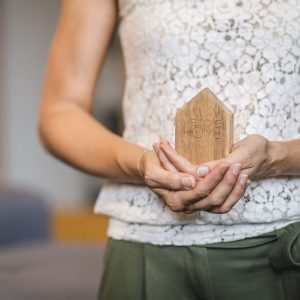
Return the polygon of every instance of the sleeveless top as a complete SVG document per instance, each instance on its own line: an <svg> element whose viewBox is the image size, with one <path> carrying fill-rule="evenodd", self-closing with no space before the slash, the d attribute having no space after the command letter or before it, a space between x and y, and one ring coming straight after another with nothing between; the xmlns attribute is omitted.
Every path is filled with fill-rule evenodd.
<svg viewBox="0 0 300 300"><path fill-rule="evenodd" d="M254 133L260 134L271 140L283 141L285 140L300 139L300 0L119 0L119 32L125 61L126 81L123 102L125 127L123 138L149 149L162 137L175 144L175 113L181 107L203 88L208 87L217 95L234 114L234 142ZM108 235L114 238L163 245L198 245L224 241L231 241L259 235L285 226L300 219L300 177L287 177L260 180L251 183L242 199L227 214L214 214L202 211L190 215L172 212L148 187L108 182L101 191L94 209L95 213L102 213L110 216Z"/></svg>

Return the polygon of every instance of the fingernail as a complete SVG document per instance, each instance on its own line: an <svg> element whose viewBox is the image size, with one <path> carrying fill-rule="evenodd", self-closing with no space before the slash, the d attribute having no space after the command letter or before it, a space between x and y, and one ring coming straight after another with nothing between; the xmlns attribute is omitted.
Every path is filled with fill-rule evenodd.
<svg viewBox="0 0 300 300"><path fill-rule="evenodd" d="M227 172L228 166L228 165L221 167L220 170L221 174L225 174L226 170Z"/></svg>
<svg viewBox="0 0 300 300"><path fill-rule="evenodd" d="M162 138L160 141L161 144L166 144L170 145L170 144L166 139Z"/></svg>
<svg viewBox="0 0 300 300"><path fill-rule="evenodd" d="M200 166L199 168L198 166L197 172L197 176L202 177L206 176L209 172L209 167L207 166Z"/></svg>
<svg viewBox="0 0 300 300"><path fill-rule="evenodd" d="M243 174L240 176L240 180L239 181L241 185L245 185L247 181L248 175L247 174Z"/></svg>
<svg viewBox="0 0 300 300"><path fill-rule="evenodd" d="M234 165L232 168L232 172L234 175L238 175L240 173L241 169L241 165Z"/></svg>
<svg viewBox="0 0 300 300"><path fill-rule="evenodd" d="M190 177L185 176L187 177L183 177L182 181L184 186L188 188L193 188L195 184L195 180L194 182Z"/></svg>
<svg viewBox="0 0 300 300"><path fill-rule="evenodd" d="M154 142L153 147L154 149L157 154L158 154L159 149L157 144L155 143Z"/></svg>

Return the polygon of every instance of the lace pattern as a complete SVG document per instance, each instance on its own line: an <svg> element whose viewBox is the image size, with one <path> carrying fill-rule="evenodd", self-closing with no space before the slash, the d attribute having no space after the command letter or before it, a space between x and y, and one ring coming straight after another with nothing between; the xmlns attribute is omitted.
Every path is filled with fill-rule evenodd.
<svg viewBox="0 0 300 300"><path fill-rule="evenodd" d="M123 102L123 106L125 125L124 138L148 148L162 137L175 143L175 129L174 122L177 109L181 107L204 87L208 87L234 112L234 142L252 133L258 133L271 140L288 140L300 138L300 0L163 0L119 0L121 22L119 30L124 54L127 78ZM149 238L144 241L159 244L161 240L168 240L168 244L181 244L180 239L174 237L174 232L183 237L194 228L194 232L199 232L197 225L201 225L201 234L182 240L182 244L196 243L201 244L205 240L216 242L223 240L230 240L266 232L300 218L300 178L292 177L265 179L252 183L245 195L229 213L220 215L200 212L189 217L169 210L158 197L147 188L129 185L107 184L99 196L94 210L114 217L110 229L111 235L119 238L141 240L142 235ZM246 228L260 228L249 232L242 229L243 223ZM211 236L212 227L216 230L214 238L205 238ZM160 232L160 240L154 232Z"/></svg>

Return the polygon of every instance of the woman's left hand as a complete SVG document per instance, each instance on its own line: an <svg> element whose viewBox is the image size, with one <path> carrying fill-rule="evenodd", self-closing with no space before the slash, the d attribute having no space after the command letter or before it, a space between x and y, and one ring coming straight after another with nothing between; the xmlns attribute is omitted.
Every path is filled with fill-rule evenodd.
<svg viewBox="0 0 300 300"><path fill-rule="evenodd" d="M204 170L205 168L212 169L218 164L223 161L233 164L241 164L241 172L247 174L250 179L255 180L267 177L272 175L272 160L270 156L270 142L262 136L257 134L253 134L248 136L240 141L233 145L231 153L225 158L204 163L199 166L191 167L190 163L176 152L166 141L162 141L159 143L159 147L165 155L164 157L168 159L175 167L180 165L179 170L185 167L185 172L190 173L195 174L195 167L199 170ZM193 170L193 173L189 170Z"/></svg>
<svg viewBox="0 0 300 300"><path fill-rule="evenodd" d="M271 155L271 143L266 138L262 136L257 134L253 134L248 136L235 144L233 146L231 153L225 158L221 160L224 160L231 163L239 163L241 166L241 172L246 173L251 180L255 180L268 177L272 175L273 165L273 161ZM216 161L205 163L210 169L214 167L220 160Z"/></svg>

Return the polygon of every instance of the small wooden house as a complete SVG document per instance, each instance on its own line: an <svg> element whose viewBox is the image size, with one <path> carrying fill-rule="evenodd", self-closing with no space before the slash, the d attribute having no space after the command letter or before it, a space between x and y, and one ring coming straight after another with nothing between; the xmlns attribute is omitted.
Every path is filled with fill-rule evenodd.
<svg viewBox="0 0 300 300"><path fill-rule="evenodd" d="M212 93L210 89L205 88L186 104L177 112L176 119L175 143L176 151L194 164L200 164L209 161L222 158L228 155L231 150L233 137L233 115L231 111Z"/></svg>

